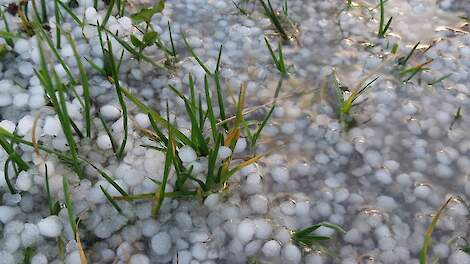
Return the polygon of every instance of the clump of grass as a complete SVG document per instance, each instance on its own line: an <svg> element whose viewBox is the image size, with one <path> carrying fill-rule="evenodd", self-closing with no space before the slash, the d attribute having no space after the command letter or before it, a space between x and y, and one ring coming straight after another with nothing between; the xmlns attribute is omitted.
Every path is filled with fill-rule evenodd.
<svg viewBox="0 0 470 264"><path fill-rule="evenodd" d="M61 151L45 146L41 144L31 142L20 137L15 134L9 132L3 128L0 127L0 139L8 140L14 140L17 144L21 144L29 146L37 149L43 151L48 154L54 155L61 161L67 165L73 165L74 161L74 157L69 153L64 153ZM78 160L89 165L103 178L110 184L124 197L128 196L127 192L120 187L112 177L88 160L77 155ZM46 192L47 190L49 208L52 214L57 214L60 209L60 205L57 205L57 202L53 205L52 197L50 193L47 167L45 164L46 180Z"/></svg>
<svg viewBox="0 0 470 264"><path fill-rule="evenodd" d="M455 197L451 196L441 205L437 211L437 212L433 217L431 223L425 233L423 244L419 254L419 263L422 264L426 264L427 262L429 245L430 245L433 233L435 228L445 209Z"/></svg>
<svg viewBox="0 0 470 264"><path fill-rule="evenodd" d="M346 131L355 126L357 122L352 111L354 107L356 100L364 94L379 77L375 77L375 78L366 83L364 82L368 79L361 81L359 85L351 91L349 91L349 95L345 99L345 91L343 91L342 86L339 81L338 76L334 70L331 77L334 91L336 95L338 108L337 111L342 127Z"/></svg>
<svg viewBox="0 0 470 264"><path fill-rule="evenodd" d="M206 72L204 79L204 90L203 94L196 95L195 85L191 75L189 75L189 98L172 86L169 88L184 101L187 116L191 124L190 135L186 136L175 126L170 122L169 117L165 118L145 104L121 86L122 93L143 112L148 115L154 135L149 137L158 144L153 148L166 153L163 178L162 182L155 182L158 186L154 193L146 193L124 197L114 197L115 200L124 200L131 201L145 199L154 200L153 214L157 216L165 198L199 196L203 198L211 193L220 191L234 174L243 168L259 160L262 156L256 155L233 165L231 156L222 161L218 160L219 149L223 146L230 148L232 153L241 134L241 127L243 120L243 113L245 98L245 86L240 89L234 117L232 122L220 123L227 111L223 105L223 98L218 77L221 53L222 48L220 49L216 69L212 73L189 46L184 36L183 38L188 48L195 59ZM179 148L185 145L189 146L195 150L199 156L207 157L208 171L204 178L196 178L192 173L192 167L185 167L178 155ZM221 110L219 116L215 115L209 80L210 76L214 79L218 105ZM173 192L166 192L165 190L172 166L175 172L175 186ZM198 188L186 189L188 180L194 182ZM203 111L203 97L207 106L207 110ZM203 130L209 124L209 131Z"/></svg>
<svg viewBox="0 0 470 264"><path fill-rule="evenodd" d="M385 14L384 0L379 0L380 16L378 32L378 37L380 38L384 38L391 24L393 17L390 17L386 23L385 22Z"/></svg>
<svg viewBox="0 0 470 264"><path fill-rule="evenodd" d="M288 67L286 67L282 50L282 46L281 42L278 42L278 45L277 56L273 50L271 45L266 37L264 39L274 64L281 75L281 76L286 77L288 76Z"/></svg>
<svg viewBox="0 0 470 264"><path fill-rule="evenodd" d="M266 16L270 19L271 22L278 32L284 41L290 41L290 37L281 22L281 19L279 15L273 8L271 4L270 0L266 0L268 1L266 3L265 0L259 0L262 6Z"/></svg>
<svg viewBox="0 0 470 264"><path fill-rule="evenodd" d="M81 179L83 176L83 172L78 157L78 151L76 143L73 137L71 121L66 105L64 91L64 85L61 81L57 73L53 68L49 71L41 41L41 38L38 38L38 44L40 56L40 69L35 72L45 90L46 94L50 100L53 107L57 114L69 147L69 151L72 158L71 161L74 170Z"/></svg>
<svg viewBox="0 0 470 264"><path fill-rule="evenodd" d="M321 227L329 228L342 233L346 232L342 227L336 224L331 223L327 222L321 222L321 223L313 225L309 227L299 230L293 231L291 235L291 239L299 245L303 247L311 247L314 245L331 239L331 237L325 236L321 236L313 234L314 231Z"/></svg>
<svg viewBox="0 0 470 264"><path fill-rule="evenodd" d="M84 114L85 112L85 128L87 137L91 137L91 121L90 98L90 91L89 87L88 75L82 63L80 54L79 54L77 49L76 44L70 33L65 33L66 36L72 48L78 67L81 79L81 83L83 88Z"/></svg>

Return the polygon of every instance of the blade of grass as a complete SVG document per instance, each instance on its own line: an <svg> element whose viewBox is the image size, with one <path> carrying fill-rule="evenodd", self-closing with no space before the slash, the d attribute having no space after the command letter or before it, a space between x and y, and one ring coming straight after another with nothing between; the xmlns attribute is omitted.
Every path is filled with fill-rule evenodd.
<svg viewBox="0 0 470 264"><path fill-rule="evenodd" d="M427 230L426 230L422 247L419 254L419 263L422 264L426 264L427 262L427 258L429 246L431 241L434 230L437 225L439 219L443 213L445 209L454 198L452 196L447 199L445 203L441 205L437 212L432 219L431 223Z"/></svg>
<svg viewBox="0 0 470 264"><path fill-rule="evenodd" d="M77 247L78 252L79 250L80 264L88 264L88 261L82 245L79 232L78 229L77 232L75 234L75 239ZM78 228L80 222L80 219L78 219L77 223L77 230Z"/></svg>
<svg viewBox="0 0 470 264"><path fill-rule="evenodd" d="M212 134L214 140L217 138L219 133L217 128L215 115L214 114L211 99L208 82L207 77L207 75L205 75L204 78L204 86L206 101L208 113L208 117L211 128Z"/></svg>
<svg viewBox="0 0 470 264"><path fill-rule="evenodd" d="M122 213L122 210L119 206L113 199L107 191L100 185L100 188L103 193L104 194L106 198L112 206L115 209L120 213Z"/></svg>
<svg viewBox="0 0 470 264"><path fill-rule="evenodd" d="M121 86L121 90L125 96L143 112L149 115L151 115L154 120L155 121L161 125L165 127L169 127L172 132L178 140L180 140L183 144L191 146L193 149L197 149L197 145L196 145L185 135L177 129L177 128L170 124L155 111L146 105L135 96L127 90Z"/></svg>
<svg viewBox="0 0 470 264"><path fill-rule="evenodd" d="M447 74L441 77L436 80L435 80L431 82L427 84L431 86L432 86L441 82L446 79L450 77L453 73L448 73L450 74Z"/></svg>
<svg viewBox="0 0 470 264"><path fill-rule="evenodd" d="M120 194L124 196L128 196L127 192L120 187L107 173L100 169L95 165L89 161L85 159L83 159L86 163L93 167L101 176L117 190Z"/></svg>
<svg viewBox="0 0 470 264"><path fill-rule="evenodd" d="M100 119L101 123L104 128L106 133L110 140L113 152L114 153L116 154L117 152L117 146L110 130L106 123L106 122L102 116L98 112L98 118Z"/></svg>
<svg viewBox="0 0 470 264"><path fill-rule="evenodd" d="M268 121L271 117L275 109L277 100L280 90L282 86L282 78L278 83L278 85L276 89L272 105L268 113L265 117L262 122L259 126L257 130L253 136L251 142L252 147L255 147L257 141L260 136L262 131L266 125Z"/></svg>
<svg viewBox="0 0 470 264"><path fill-rule="evenodd" d="M271 22L275 27L285 41L289 41L289 37L285 30L284 29L279 19L277 14L274 10L271 4L270 0L267 0L268 5L267 6L264 0L259 0L264 10L266 15L267 15Z"/></svg>
<svg viewBox="0 0 470 264"><path fill-rule="evenodd" d="M77 47L75 42L70 34L71 33L66 33L66 36L72 48L79 70L80 73L83 90L84 111L85 113L85 121L86 133L87 137L91 137L91 123L90 102L90 98L89 85L88 76L80 58L81 57L78 52Z"/></svg>
<svg viewBox="0 0 470 264"><path fill-rule="evenodd" d="M77 229L75 219L75 214L72 199L70 194L69 183L66 177L64 175L62 178L63 182L64 202L67 209L67 211L68 221L74 235L75 234L77 233Z"/></svg>
<svg viewBox="0 0 470 264"><path fill-rule="evenodd" d="M168 128L169 132L168 145L167 143L166 149L167 149L164 166L164 171L163 176L162 183L158 189L156 191L154 195L154 202L155 200L152 210L152 215L157 218L162 204L165 197L165 191L169 176L171 168L172 161L174 157L173 156L174 142L172 130Z"/></svg>
<svg viewBox="0 0 470 264"><path fill-rule="evenodd" d="M124 136L119 149L116 155L120 161L123 157L124 152L127 141L128 133L128 118L127 107L122 94L118 78L118 74L112 50L112 45L107 34L106 35L109 55L109 59L111 64L112 74L112 78L115 88L116 93L122 110L123 116L123 120Z"/></svg>
<svg viewBox="0 0 470 264"><path fill-rule="evenodd" d="M0 139L0 144L8 155L11 160L17 164L20 171L27 171L29 168L28 164L24 161L22 159L5 139L1 138Z"/></svg>
<svg viewBox="0 0 470 264"><path fill-rule="evenodd" d="M9 175L9 165L11 161L12 161L10 157L6 159L4 166L4 175L5 181L9 190L11 194L16 194L17 192L13 186L10 180Z"/></svg>
<svg viewBox="0 0 470 264"><path fill-rule="evenodd" d="M54 207L52 197L51 195L49 182L48 169L47 163L44 163L45 171L45 185L47 196L48 205L49 211L51 215L54 214Z"/></svg>
<svg viewBox="0 0 470 264"><path fill-rule="evenodd" d="M416 50L416 49L420 43L421 42L417 42L413 48L411 50L406 57L399 58L398 60L398 64L404 66L405 66L413 54Z"/></svg>
<svg viewBox="0 0 470 264"><path fill-rule="evenodd" d="M107 11L104 18L103 19L101 25L102 23L101 27L104 28L105 28L114 7L115 1L116 0L110 0L107 10Z"/></svg>
<svg viewBox="0 0 470 264"><path fill-rule="evenodd" d="M74 11L71 10L67 5L63 3L59 0L55 0L57 3L59 5L66 11L75 22L78 26L83 27L84 25L83 21L82 21L75 15ZM40 0L43 1L45 0Z"/></svg>

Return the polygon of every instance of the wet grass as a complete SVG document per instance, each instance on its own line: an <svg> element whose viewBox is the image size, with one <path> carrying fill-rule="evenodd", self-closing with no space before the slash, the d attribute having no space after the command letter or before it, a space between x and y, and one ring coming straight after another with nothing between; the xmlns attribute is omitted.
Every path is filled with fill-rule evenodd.
<svg viewBox="0 0 470 264"><path fill-rule="evenodd" d="M333 88L336 95L337 103L337 112L339 119L344 131L346 131L353 127L357 125L357 121L352 110L357 105L356 102L359 98L364 96L365 92L369 90L371 86L379 77L376 77L367 82L368 77L362 81L353 89L346 94L344 90L343 92L342 86L335 71L332 72L331 79Z"/></svg>
<svg viewBox="0 0 470 264"><path fill-rule="evenodd" d="M81 56L78 52L76 44L70 33L66 33L65 35L68 41L71 46L76 60L80 75L81 79L81 83L83 88L83 97L84 107L83 111L84 111L85 124L86 136L91 138L91 113L90 104L91 106L90 99L90 88L88 75L82 63Z"/></svg>
<svg viewBox="0 0 470 264"><path fill-rule="evenodd" d="M398 65L403 66L403 67L406 66L409 60L412 56L416 50L420 43L421 42L417 42L406 56L405 56L398 58Z"/></svg>
<svg viewBox="0 0 470 264"><path fill-rule="evenodd" d="M385 24L385 4L384 6L385 1L383 0L379 0L380 16L378 32L378 37L380 38L384 38L386 35L387 31L388 31L390 26L393 19L391 16Z"/></svg>
<svg viewBox="0 0 470 264"><path fill-rule="evenodd" d="M278 14L273 8L270 0L259 0L266 16L270 19L271 22L278 32L284 41L290 41L290 38L282 23L281 24L281 19Z"/></svg>
<svg viewBox="0 0 470 264"><path fill-rule="evenodd" d="M288 76L288 68L285 64L284 58L282 50L282 45L280 41L278 43L277 56L276 54L272 48L272 47L267 38L265 37L264 39L274 64L281 75L281 76L286 77Z"/></svg>
<svg viewBox="0 0 470 264"><path fill-rule="evenodd" d="M306 228L298 230L292 232L291 238L294 242L303 247L311 247L315 245L331 239L332 237L315 235L314 232L321 227L329 228L341 233L346 233L346 231L339 225L327 222L321 222L323 223L316 224Z"/></svg>
<svg viewBox="0 0 470 264"><path fill-rule="evenodd" d="M75 215L73 203L72 198L70 193L70 189L68 180L66 176L63 176L62 179L63 187L64 199L64 203L67 210L67 218L71 229L73 234L77 234L77 226L75 220Z"/></svg>
<svg viewBox="0 0 470 264"><path fill-rule="evenodd" d="M114 209L116 209L117 212L122 213L122 209L120 207L117 203L107 191L100 185L100 189L108 201Z"/></svg>
<svg viewBox="0 0 470 264"><path fill-rule="evenodd" d="M449 204L454 198L455 197L451 196L440 206L436 213L433 217L431 223L427 229L425 233L423 244L419 254L419 263L422 264L427 264L428 262L428 252L434 230L437 225L439 220L444 212L446 208Z"/></svg>
<svg viewBox="0 0 470 264"><path fill-rule="evenodd" d="M462 119L463 114L462 113L462 107L459 106L453 115L453 118L451 124L449 126L449 130L452 130L454 125L461 119Z"/></svg>
<svg viewBox="0 0 470 264"><path fill-rule="evenodd" d="M46 94L57 114L68 145L70 154L72 158L71 160L73 168L79 178L83 178L83 172L78 157L78 149L72 133L71 119L66 106L64 90L65 86L61 81L57 73L53 68L49 70L44 51L40 40L39 39L38 44L40 56L40 69L35 71L36 75L39 79L45 90Z"/></svg>

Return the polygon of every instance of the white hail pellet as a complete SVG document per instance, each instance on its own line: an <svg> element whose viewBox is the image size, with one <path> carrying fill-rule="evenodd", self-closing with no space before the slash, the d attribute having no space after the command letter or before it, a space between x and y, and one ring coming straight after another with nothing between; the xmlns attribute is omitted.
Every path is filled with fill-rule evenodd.
<svg viewBox="0 0 470 264"><path fill-rule="evenodd" d="M378 181L383 184L390 184L394 181L393 180L388 170L382 169L380 169L375 172L375 176L377 180Z"/></svg>
<svg viewBox="0 0 470 264"><path fill-rule="evenodd" d="M15 123L12 122L8 120L2 120L0 123L0 127L6 130L11 133L13 133L14 132L16 127Z"/></svg>
<svg viewBox="0 0 470 264"><path fill-rule="evenodd" d="M250 207L257 213L262 214L264 214L268 212L268 200L265 196L258 194L251 196L249 200Z"/></svg>
<svg viewBox="0 0 470 264"><path fill-rule="evenodd" d="M232 155L232 152L230 148L225 146L220 146L218 151L217 158L219 160L224 160Z"/></svg>
<svg viewBox="0 0 470 264"><path fill-rule="evenodd" d="M261 249L264 255L269 258L279 256L281 246L278 241L274 240L269 240L271 241L267 241L263 246L262 249Z"/></svg>
<svg viewBox="0 0 470 264"><path fill-rule="evenodd" d="M234 153L240 153L244 151L247 146L247 142L245 138L239 138L236 144L234 149Z"/></svg>
<svg viewBox="0 0 470 264"><path fill-rule="evenodd" d="M62 230L62 224L58 216L53 215L42 219L37 223L39 230L40 234L47 237L56 237L60 235Z"/></svg>
<svg viewBox="0 0 470 264"><path fill-rule="evenodd" d="M192 246L191 251L192 256L198 260L205 260L207 257L207 251L206 246L202 243L197 243Z"/></svg>
<svg viewBox="0 0 470 264"><path fill-rule="evenodd" d="M195 151L189 146L184 146L180 148L178 152L178 155L182 162L186 163L190 163L196 160L197 159L197 155Z"/></svg>
<svg viewBox="0 0 470 264"><path fill-rule="evenodd" d="M121 112L116 106L112 105L105 105L100 108L100 112L104 119L107 120L114 120L118 119L121 115Z"/></svg>
<svg viewBox="0 0 470 264"><path fill-rule="evenodd" d="M168 254L172 246L172 241L170 235L166 232L161 232L152 237L151 242L151 247L154 252L158 255L164 255Z"/></svg>
<svg viewBox="0 0 470 264"><path fill-rule="evenodd" d="M48 116L43 127L43 130L46 135L57 136L61 131L61 126L59 121L56 117L52 117Z"/></svg>
<svg viewBox="0 0 470 264"><path fill-rule="evenodd" d="M129 260L129 264L149 264L150 262L149 258L145 255L141 254L135 254L134 256L133 254Z"/></svg>
<svg viewBox="0 0 470 264"><path fill-rule="evenodd" d="M11 221L19 212L18 208L16 207L4 206L0 206L0 223L1 221L4 225L5 224Z"/></svg>
<svg viewBox="0 0 470 264"><path fill-rule="evenodd" d="M289 179L289 172L287 168L283 167L276 167L272 169L271 173L273 180L279 183L286 183Z"/></svg>
<svg viewBox="0 0 470 264"><path fill-rule="evenodd" d="M150 121L147 115L143 113L139 113L135 115L135 119L137 123L140 127L147 128L150 126Z"/></svg>
<svg viewBox="0 0 470 264"><path fill-rule="evenodd" d="M103 150L111 149L112 148L112 144L111 140L107 134L102 134L98 136L96 142L98 147Z"/></svg>
<svg viewBox="0 0 470 264"><path fill-rule="evenodd" d="M249 242L253 237L255 233L256 229L256 227L253 221L249 219L245 219L241 221L237 228L237 236L240 240L242 242Z"/></svg>
<svg viewBox="0 0 470 264"><path fill-rule="evenodd" d="M28 172L22 171L18 176L16 180L16 187L20 190L24 191L28 191L32 186L32 181L31 177Z"/></svg>
<svg viewBox="0 0 470 264"><path fill-rule="evenodd" d="M255 219L254 222L256 227L255 236L256 238L261 239L266 239L270 237L272 233L273 228L272 226L267 220L263 219Z"/></svg>
<svg viewBox="0 0 470 264"><path fill-rule="evenodd" d="M289 263L295 264L300 263L301 259L301 252L295 245L291 244L286 244L288 245L285 245L282 251L282 255L285 260Z"/></svg>

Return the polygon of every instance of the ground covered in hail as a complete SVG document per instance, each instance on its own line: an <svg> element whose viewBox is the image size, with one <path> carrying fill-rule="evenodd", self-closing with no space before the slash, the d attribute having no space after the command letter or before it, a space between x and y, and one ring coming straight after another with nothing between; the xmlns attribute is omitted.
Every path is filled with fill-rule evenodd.
<svg viewBox="0 0 470 264"><path fill-rule="evenodd" d="M27 263L128 263L132 264L163 263L187 264L232 263L442 263L461 264L470 263L469 225L470 167L470 103L470 65L469 2L465 0L336 0L328 1L288 0L159 0L152 2L136 0L48 0L16 1L1 0L0 17L0 264Z"/></svg>

